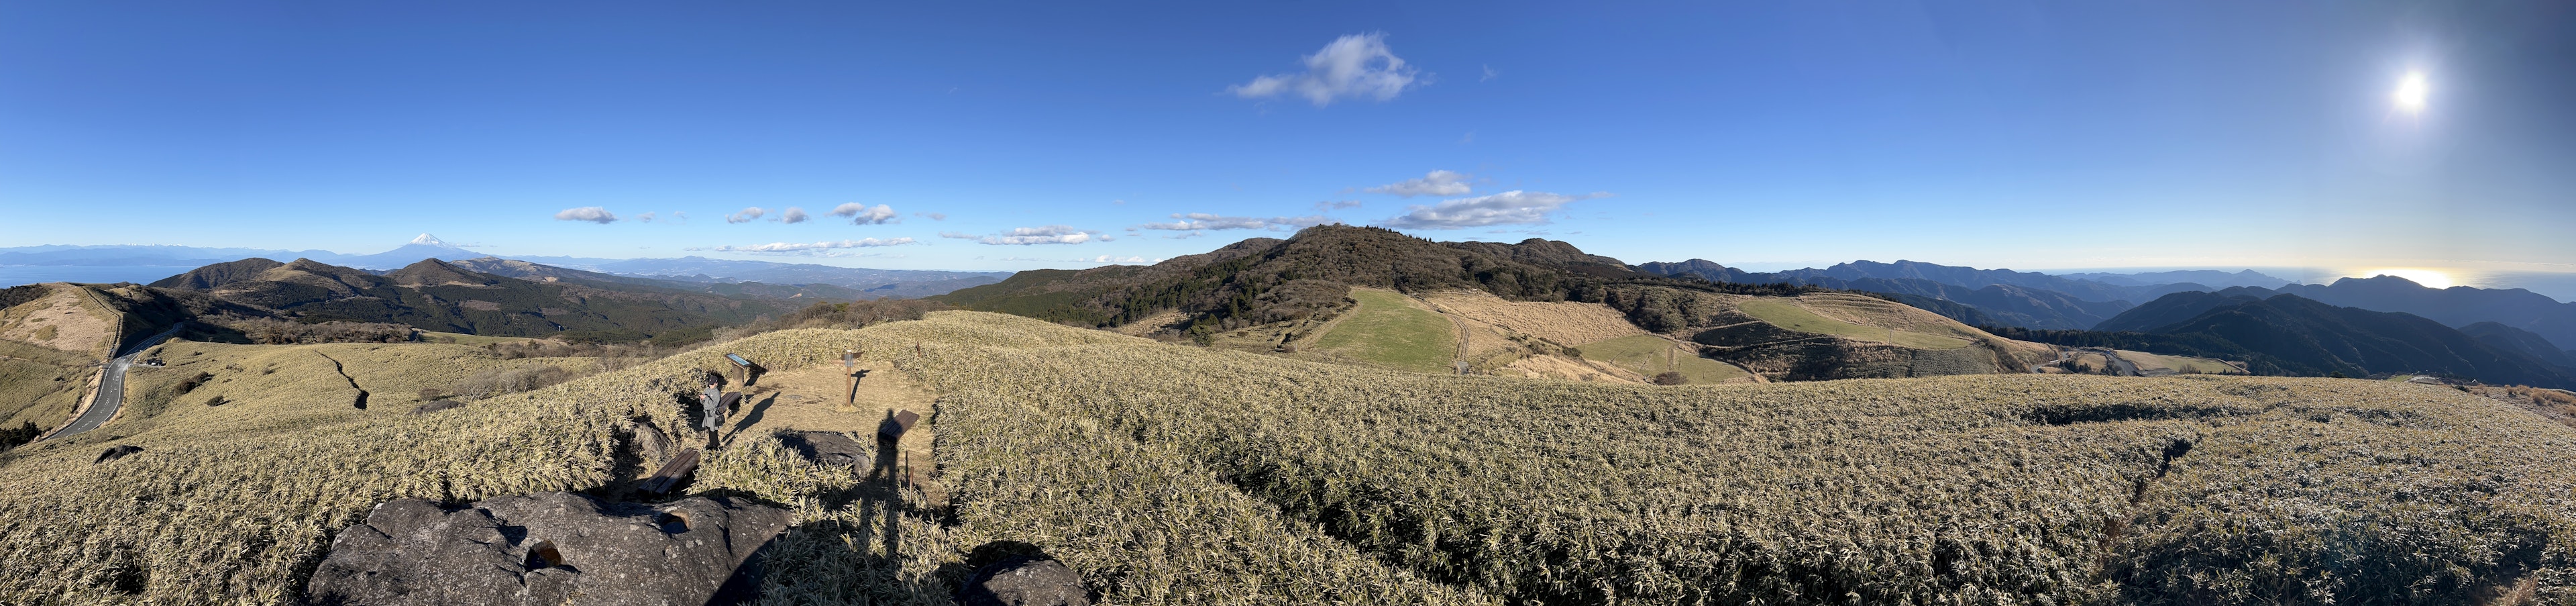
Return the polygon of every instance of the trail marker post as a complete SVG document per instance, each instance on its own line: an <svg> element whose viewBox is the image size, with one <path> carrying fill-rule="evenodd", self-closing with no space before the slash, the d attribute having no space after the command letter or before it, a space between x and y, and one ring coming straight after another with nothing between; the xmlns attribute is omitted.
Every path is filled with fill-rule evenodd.
<svg viewBox="0 0 2576 606"><path fill-rule="evenodd" d="M839 412L856 412L855 397L859 382L861 372L858 368L858 362L864 354L855 348L845 349L841 357L841 362L845 369L845 376L847 384L845 402L835 409Z"/></svg>

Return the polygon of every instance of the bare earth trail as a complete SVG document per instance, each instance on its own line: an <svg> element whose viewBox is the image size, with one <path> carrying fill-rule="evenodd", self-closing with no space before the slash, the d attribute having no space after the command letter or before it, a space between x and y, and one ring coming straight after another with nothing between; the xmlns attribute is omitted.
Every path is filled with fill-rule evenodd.
<svg viewBox="0 0 2576 606"><path fill-rule="evenodd" d="M893 367L891 358L864 359L858 367L865 372L855 395L855 412L838 412L835 405L851 397L842 367L835 361L800 369L763 375L745 395L741 407L726 419L725 442L782 430L842 433L863 442L873 439L881 424L897 410L908 410L923 417L898 443L898 460L908 474L907 482L923 487L925 493L944 498L944 492L930 475L937 465L932 450L935 434L929 419L936 396Z"/></svg>
<svg viewBox="0 0 2576 606"><path fill-rule="evenodd" d="M104 366L98 390L88 406L71 422L39 440L47 440L78 435L100 427L115 416L121 407L126 375L138 356L163 340L177 333L185 325L181 323L132 347L125 353L112 359Z"/></svg>

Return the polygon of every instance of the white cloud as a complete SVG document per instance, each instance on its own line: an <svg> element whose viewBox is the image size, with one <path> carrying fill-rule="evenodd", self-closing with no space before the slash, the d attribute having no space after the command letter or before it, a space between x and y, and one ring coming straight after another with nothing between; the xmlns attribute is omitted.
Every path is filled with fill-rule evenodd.
<svg viewBox="0 0 2576 606"><path fill-rule="evenodd" d="M1432 170L1424 178L1408 180L1390 184L1367 188L1367 192L1390 194L1404 197L1425 196L1451 196L1464 195L1471 192L1471 186L1465 181L1472 176L1466 174L1444 170Z"/></svg>
<svg viewBox="0 0 2576 606"><path fill-rule="evenodd" d="M845 203L835 208L831 214L837 217L848 217L852 219L852 223L858 225L874 225L900 222L898 215L889 205L881 204L872 207L858 203Z"/></svg>
<svg viewBox="0 0 2576 606"><path fill-rule="evenodd" d="M1110 255L1102 255L1091 259L1077 259L1077 261L1096 263L1143 263L1147 260L1140 256L1117 257Z"/></svg>
<svg viewBox="0 0 2576 606"><path fill-rule="evenodd" d="M768 254L820 256L843 256L836 251L844 249L869 248L918 244L918 240L908 237L889 239L868 238L856 240L824 241L809 243L795 243L781 242L757 245L735 246L698 247L685 249L694 251L734 252Z"/></svg>
<svg viewBox="0 0 2576 606"><path fill-rule="evenodd" d="M1327 211L1348 208L1357 208L1362 206L1362 202L1358 200L1341 200L1339 201L1319 201L1315 203L1314 208L1318 211Z"/></svg>
<svg viewBox="0 0 2576 606"><path fill-rule="evenodd" d="M730 224L746 223L760 218L766 215L768 211L759 207L748 207L739 212L726 217L726 222Z"/></svg>
<svg viewBox="0 0 2576 606"><path fill-rule="evenodd" d="M641 222L650 223L656 220L656 213L652 212L645 212L636 216L635 219Z"/></svg>
<svg viewBox="0 0 2576 606"><path fill-rule="evenodd" d="M926 217L936 221L943 221L948 217L943 213L932 213L914 212L916 213L911 213L913 216Z"/></svg>
<svg viewBox="0 0 2576 606"><path fill-rule="evenodd" d="M1079 244L1092 241L1113 241L1114 238L1103 236L1096 230L1083 230L1061 225L1015 228L1009 234L977 236L955 232L940 232L940 236L945 238L972 239L984 244L995 245Z"/></svg>
<svg viewBox="0 0 2576 606"><path fill-rule="evenodd" d="M1405 61L1393 54L1384 42L1384 33L1344 35L1315 53L1304 57L1305 72L1259 76L1248 83L1229 87L1227 91L1241 98L1267 98L1290 92L1304 97L1318 107L1326 106L1339 98L1371 97L1379 101L1390 100L1415 83L1418 70L1408 67Z"/></svg>
<svg viewBox="0 0 2576 606"><path fill-rule="evenodd" d="M1488 65L1483 67L1483 74L1479 81L1489 81L1498 77L1501 73Z"/></svg>
<svg viewBox="0 0 2576 606"><path fill-rule="evenodd" d="M1184 239L1203 236L1206 234L1200 231L1191 231L1178 234L1163 236L1161 237L1168 239Z"/></svg>
<svg viewBox="0 0 2576 606"><path fill-rule="evenodd" d="M1319 215L1296 217L1243 217L1225 216L1207 213L1175 213L1170 216L1178 221L1166 223L1150 223L1136 226L1143 229L1179 231L1245 229L1265 229L1278 230L1293 229L1335 222L1332 218Z"/></svg>
<svg viewBox="0 0 2576 606"><path fill-rule="evenodd" d="M1532 225L1549 223L1548 214L1571 202L1610 196L1605 192L1574 196L1550 193L1514 190L1486 196L1446 200L1434 205L1412 205L1408 213L1382 221L1383 226L1401 229L1426 229L1433 230L1518 224Z"/></svg>
<svg viewBox="0 0 2576 606"><path fill-rule="evenodd" d="M674 211L671 215L669 221L680 223L685 223L689 216L684 212Z"/></svg>
<svg viewBox="0 0 2576 606"><path fill-rule="evenodd" d="M614 214L598 206L565 209L553 215L556 220L573 221L584 221L602 224L612 223L619 220Z"/></svg>
<svg viewBox="0 0 2576 606"><path fill-rule="evenodd" d="M798 207L789 207L783 212L778 220L788 224L794 224L804 222L809 218L805 211Z"/></svg>

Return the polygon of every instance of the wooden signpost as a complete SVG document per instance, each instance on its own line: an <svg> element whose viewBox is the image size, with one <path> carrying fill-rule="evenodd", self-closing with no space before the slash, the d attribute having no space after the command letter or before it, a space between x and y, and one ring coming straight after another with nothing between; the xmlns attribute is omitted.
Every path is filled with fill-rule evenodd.
<svg viewBox="0 0 2576 606"><path fill-rule="evenodd" d="M736 366L741 384L748 389L757 378L758 365L738 354L728 353L723 356Z"/></svg>

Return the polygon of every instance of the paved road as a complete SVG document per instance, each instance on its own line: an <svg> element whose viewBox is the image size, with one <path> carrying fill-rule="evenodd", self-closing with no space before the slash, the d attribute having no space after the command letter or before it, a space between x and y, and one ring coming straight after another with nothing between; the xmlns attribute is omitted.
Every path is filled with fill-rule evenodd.
<svg viewBox="0 0 2576 606"><path fill-rule="evenodd" d="M181 324L143 341L107 363L96 398L84 414L46 439L57 439L76 435L98 428L114 416L121 406L126 374L139 355L161 341L177 333L185 324Z"/></svg>

